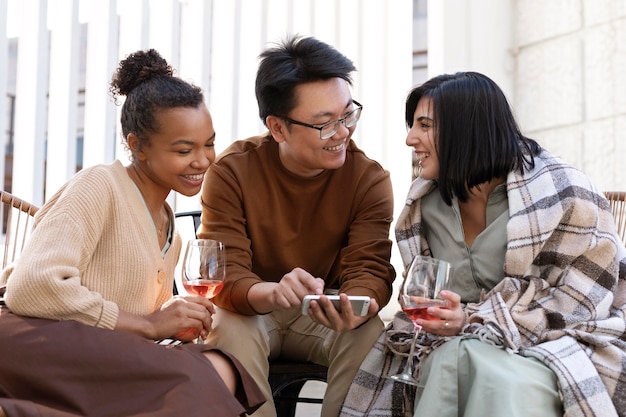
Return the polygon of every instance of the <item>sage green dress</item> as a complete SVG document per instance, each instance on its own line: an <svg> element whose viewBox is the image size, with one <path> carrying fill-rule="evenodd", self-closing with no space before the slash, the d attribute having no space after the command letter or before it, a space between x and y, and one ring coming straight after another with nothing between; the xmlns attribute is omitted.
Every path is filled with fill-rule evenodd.
<svg viewBox="0 0 626 417"><path fill-rule="evenodd" d="M476 339L465 336L459 336L439 347L426 357L420 371L420 384L416 393L414 417L455 417L460 416L475 417L539 417L562 416L563 410L557 387L556 375L539 361L511 353ZM457 199L453 200L452 206L447 206L441 199L437 189L422 199L422 216L426 237L433 256L448 261L454 266L449 288L460 295L464 303L478 301L482 290L488 291L503 279L507 237L506 226L509 219L505 183L495 189L489 197L486 216L486 229L476 238L471 247L466 246Z"/></svg>

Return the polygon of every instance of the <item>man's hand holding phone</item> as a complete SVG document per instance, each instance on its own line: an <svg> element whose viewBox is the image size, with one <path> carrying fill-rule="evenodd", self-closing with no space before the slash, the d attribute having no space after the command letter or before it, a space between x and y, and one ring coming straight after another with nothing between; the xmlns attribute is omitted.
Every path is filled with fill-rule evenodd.
<svg viewBox="0 0 626 417"><path fill-rule="evenodd" d="M315 322L337 331L342 331L351 330L359 326L378 313L379 308L375 299L365 296L349 296L345 294L339 295L308 295L304 297L302 304L302 315L308 315Z"/></svg>
<svg viewBox="0 0 626 417"><path fill-rule="evenodd" d="M348 296L352 309L353 313L358 316L365 316L368 312L370 301L370 297L364 296ZM311 301L317 301L319 305L320 295L308 295L304 297L302 307L302 315L308 315ZM331 302L339 314L342 310L339 295L325 295Z"/></svg>
<svg viewBox="0 0 626 417"><path fill-rule="evenodd" d="M348 296L352 309L353 313L358 316L365 316L368 311L370 303L370 297L364 296ZM304 297L302 305L302 314L307 316L310 306L310 302L313 301L319 302L321 295L308 295ZM342 310L339 295L325 295L331 302L339 314Z"/></svg>

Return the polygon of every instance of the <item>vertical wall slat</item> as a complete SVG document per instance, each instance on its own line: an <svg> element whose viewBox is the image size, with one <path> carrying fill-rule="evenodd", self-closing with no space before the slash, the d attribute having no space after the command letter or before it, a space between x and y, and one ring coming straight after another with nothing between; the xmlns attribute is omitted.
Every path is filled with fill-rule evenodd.
<svg viewBox="0 0 626 417"><path fill-rule="evenodd" d="M210 93L210 68L206 64L210 62L212 35L210 22L212 18L212 2L199 0L189 0L182 3L180 12L179 37L179 42L176 46L178 53L177 75L201 87L207 97ZM223 42L230 45L230 38L222 38Z"/></svg>
<svg viewBox="0 0 626 417"><path fill-rule="evenodd" d="M13 170L13 192L22 198L36 205L41 205L44 200L44 166L45 138L47 121L48 61L48 42L49 36L46 23L47 1L43 0L24 0L22 4L22 28L19 38L19 44L17 60L17 70L15 112L15 132Z"/></svg>
<svg viewBox="0 0 626 417"><path fill-rule="evenodd" d="M50 196L70 178L76 171L76 144L79 65L79 43L78 0L67 0L60 2L56 2L55 7L50 9L52 17L50 52L50 79L55 81L50 83L49 94L46 178L46 197Z"/></svg>
<svg viewBox="0 0 626 417"><path fill-rule="evenodd" d="M98 0L91 2L91 14L88 25L86 63L84 141L84 167L106 162L112 162L116 157L115 153L116 145L120 140L116 133L116 107L107 93L111 76L118 63L118 20L115 0Z"/></svg>
<svg viewBox="0 0 626 417"><path fill-rule="evenodd" d="M212 76L211 63L214 58L213 48L214 36L212 29L214 18L213 12L214 2L210 0L185 0L180 11L179 34L179 42L176 46L179 50L179 55L178 75L189 81L193 82L203 88L207 101L211 93ZM232 46L230 37L220 34L217 42Z"/></svg>
<svg viewBox="0 0 626 417"><path fill-rule="evenodd" d="M157 50L177 72L176 74L184 78L184 74L180 73L180 57L182 52L180 46L180 10L181 6L179 0L149 0L147 14L148 36L146 48L153 48ZM178 196L175 192L171 192L167 199L169 204L173 207L182 208L180 207L190 206L182 201L185 197L181 196L181 203L177 203Z"/></svg>
<svg viewBox="0 0 626 417"><path fill-rule="evenodd" d="M216 130L216 151L220 152L236 138L232 128L233 122L236 118L232 109L236 100L232 93L232 86L235 82L235 74L234 70L237 51L235 51L230 41L234 36L234 22L236 18L235 12L236 8L235 1L214 1L213 6L213 20L210 28L214 41L211 48L213 58L210 66L211 78L209 102L208 106L213 118L214 126ZM247 118L252 125L259 118L251 119L249 114L243 114L239 112L237 118L241 120ZM239 132L244 135L250 132L250 128L245 132ZM256 130L257 125L253 125L252 129Z"/></svg>
<svg viewBox="0 0 626 417"><path fill-rule="evenodd" d="M148 19L149 26L148 43L147 47L156 49L168 62L173 68L180 69L180 0L149 0Z"/></svg>
<svg viewBox="0 0 626 417"><path fill-rule="evenodd" d="M213 35L211 31L213 16L213 2L202 0L188 0L181 3L180 20L177 27L180 31L178 48L179 52L179 64L176 68L180 77L201 87L205 96L205 102L211 111L209 103L211 92L212 75L211 70L211 64L213 57L212 49ZM195 209L200 206L199 196L187 197L176 193L175 197L175 208L180 211ZM229 39L222 36L218 42L229 44ZM221 132L217 129L217 135L219 138Z"/></svg>
<svg viewBox="0 0 626 417"><path fill-rule="evenodd" d="M249 0L242 0L243 6L237 35L239 39L240 48L235 52L235 59L237 63L237 71L233 86L235 97L235 102L232 108L233 118L233 139L241 139L264 132L266 129L258 114L258 107L255 92L255 80L259 61L258 57L262 50L269 46L267 42L275 42L280 39L270 38L262 31L270 29L273 25L264 25L263 22L267 20L269 16L264 14L267 9L263 7L262 2L253 2ZM279 23L283 29L281 39L287 32L285 26L287 18ZM266 43L261 43L260 39L266 39ZM269 4L273 4L274 0L268 0Z"/></svg>
<svg viewBox="0 0 626 417"><path fill-rule="evenodd" d="M306 4L308 6L309 0L298 0L295 2L299 8L297 13L294 12L295 6L293 0L265 0L263 6L264 6L263 17L259 23L263 24L263 30L258 38L259 48L264 48L268 42L274 42L284 38L287 33L295 33L294 26L305 33L310 33L308 27L305 28L298 18L303 16L307 16L308 12L302 13L302 6Z"/></svg>
<svg viewBox="0 0 626 417"><path fill-rule="evenodd" d="M148 0L124 0L117 2L117 15L119 19L119 39L116 48L116 63L125 58L131 53L148 48L149 44L148 34L149 32ZM116 129L115 154L116 158L126 165L130 163L129 156L121 135L121 129L119 123L120 118L121 106L117 106L115 110ZM110 79L112 74L108 74Z"/></svg>
<svg viewBox="0 0 626 417"><path fill-rule="evenodd" d="M5 170L6 148L9 140L7 132L9 127L8 118L9 111L7 91L8 77L8 58L9 54L7 29L8 21L8 5L7 0L0 0L0 59L0 87L0 183L5 190Z"/></svg>

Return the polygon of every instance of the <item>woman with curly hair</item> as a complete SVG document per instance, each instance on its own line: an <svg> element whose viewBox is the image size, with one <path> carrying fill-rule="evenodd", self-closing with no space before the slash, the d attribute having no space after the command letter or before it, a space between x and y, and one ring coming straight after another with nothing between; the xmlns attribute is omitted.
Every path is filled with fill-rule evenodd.
<svg viewBox="0 0 626 417"><path fill-rule="evenodd" d="M213 303L199 296L172 296L173 275L181 249L181 238L175 228L173 212L165 200L172 190L187 196L199 193L205 173L215 158L215 131L201 89L173 75L173 70L155 49L133 53L120 63L109 88L114 98L126 96L121 112L122 137L132 157L127 167L119 161L83 169L58 190L37 213L30 240L16 263L4 270L0 282L6 282L5 304L0 311L0 406L9 417L34 415L57 416L236 416L254 411L265 401L253 380L234 358L211 345L188 343L172 347L154 342L167 338L190 341L198 337L204 338L212 329Z"/></svg>

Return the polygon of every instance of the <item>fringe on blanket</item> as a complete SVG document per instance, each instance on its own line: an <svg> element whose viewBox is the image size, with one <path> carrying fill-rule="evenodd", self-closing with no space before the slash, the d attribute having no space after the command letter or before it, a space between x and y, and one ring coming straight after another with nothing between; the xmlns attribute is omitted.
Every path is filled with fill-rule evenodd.
<svg viewBox="0 0 626 417"><path fill-rule="evenodd" d="M401 372L404 368L415 332L412 323L404 313L398 312L392 321L381 335L363 362L348 392L339 417L412 417L413 413L416 388L411 385L397 382L385 376ZM418 338L414 356L414 376L418 374L420 361L435 347L445 342L445 339L422 333Z"/></svg>

